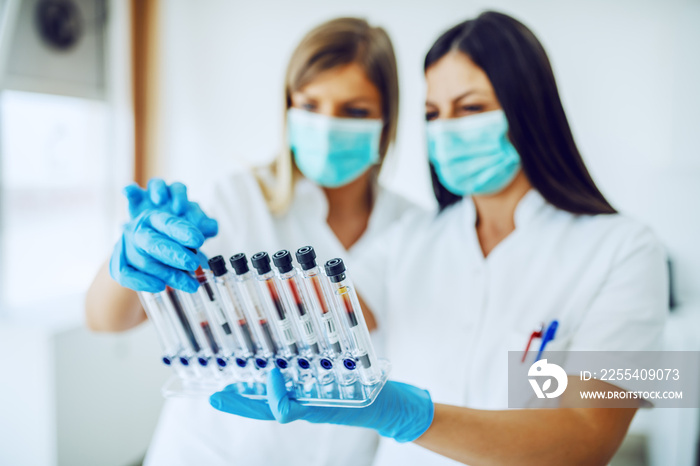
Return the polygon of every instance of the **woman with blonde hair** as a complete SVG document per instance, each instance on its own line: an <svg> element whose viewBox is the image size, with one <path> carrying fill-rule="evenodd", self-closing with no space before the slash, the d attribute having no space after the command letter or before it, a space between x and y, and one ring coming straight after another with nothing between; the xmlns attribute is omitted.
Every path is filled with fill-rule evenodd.
<svg viewBox="0 0 700 466"><path fill-rule="evenodd" d="M375 284L361 259L363 250L411 206L406 200L382 188L377 181L379 169L396 135L398 112L398 79L392 43L385 31L358 18L340 18L325 23L307 33L292 55L285 79L286 116L285 137L288 145L268 168L235 172L217 185L208 218L197 204L189 201L183 184L166 185L162 180L151 180L146 191L132 185L125 190L132 219L126 226L109 263L103 266L87 294L86 309L88 326L97 331L123 331L147 320L135 291L159 292L167 286L193 292L198 284L189 273L201 263L194 249L227 256L239 252L275 251L284 248L292 250L311 243L320 258L344 257L358 278L357 289L370 304ZM209 406L207 399L179 399L167 400L145 464L229 464L237 460L252 464L371 464L376 446L376 433L352 427L261 423L220 413ZM367 325L376 328L376 321L365 305Z"/></svg>

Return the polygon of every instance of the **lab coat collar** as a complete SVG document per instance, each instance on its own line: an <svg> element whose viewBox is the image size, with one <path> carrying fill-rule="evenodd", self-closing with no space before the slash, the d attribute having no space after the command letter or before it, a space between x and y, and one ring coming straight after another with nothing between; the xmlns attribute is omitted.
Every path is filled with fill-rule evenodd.
<svg viewBox="0 0 700 466"><path fill-rule="evenodd" d="M517 205L514 215L514 221L516 229L525 225L531 221L542 209L546 207L547 202L537 190L533 188L531 188L523 197Z"/></svg>
<svg viewBox="0 0 700 466"><path fill-rule="evenodd" d="M516 229L525 225L533 219L539 211L543 209L548 203L536 189L531 188L523 197L519 202L514 213L514 222ZM476 224L476 209L472 197L464 202L466 216L469 225L474 228Z"/></svg>
<svg viewBox="0 0 700 466"><path fill-rule="evenodd" d="M311 211L313 216L321 219L325 222L327 218L329 209L328 201L322 188L315 183L304 177L299 177L295 184L293 204L301 206L307 211ZM375 182L373 189L373 204L372 214L374 214L377 204L384 201L384 190L378 182ZM370 224L371 222L374 215L370 215Z"/></svg>
<svg viewBox="0 0 700 466"><path fill-rule="evenodd" d="M293 204L302 208L312 216L325 222L328 215L329 208L327 199L321 187L304 177L299 177L296 181L294 189L294 196Z"/></svg>
<svg viewBox="0 0 700 466"><path fill-rule="evenodd" d="M304 213L310 218L314 218L327 227L326 221L328 215L329 207L327 199L321 187L312 181L304 177L299 177L295 183L294 192L293 209L303 209ZM376 180L373 189L373 206L366 230L358 240L349 250L352 251L365 242L367 237L372 236L371 234L380 229L381 225L378 225L383 210L389 208L390 202L387 191ZM340 243L329 228L330 233L340 247Z"/></svg>
<svg viewBox="0 0 700 466"><path fill-rule="evenodd" d="M491 260L502 251L505 245L513 241L512 237L518 233L518 231L531 222L541 210L545 207L547 203L537 190L531 188L518 203L514 215L515 230L498 245L493 250L489 255L488 258L484 258L476 231L476 209L472 198L462 200L464 215L464 227L466 231L466 237L469 244L469 253L473 259L472 263L475 270L485 266Z"/></svg>

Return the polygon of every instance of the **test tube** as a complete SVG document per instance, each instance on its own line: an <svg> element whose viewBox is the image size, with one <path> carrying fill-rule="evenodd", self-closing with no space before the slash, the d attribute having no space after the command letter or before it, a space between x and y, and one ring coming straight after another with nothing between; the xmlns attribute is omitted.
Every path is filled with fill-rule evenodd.
<svg viewBox="0 0 700 466"><path fill-rule="evenodd" d="M189 367L192 358L200 355L202 349L194 333L193 328L177 293L177 291L167 285L165 290L158 294L163 304L172 318L176 331L183 346L183 350L180 355L179 360L183 366Z"/></svg>
<svg viewBox="0 0 700 466"><path fill-rule="evenodd" d="M177 363L180 355L183 349L179 337L171 321L160 295L146 292L138 292L139 298L149 319L153 323L161 345L163 355L162 358L163 363L174 368L176 372L180 373L183 366Z"/></svg>
<svg viewBox="0 0 700 466"><path fill-rule="evenodd" d="M334 289L335 302L341 314L345 316L344 323L349 331L351 351L353 355L360 363L360 380L365 384L369 385L379 382L382 376L369 334L355 290L346 275L346 268L342 259L338 258L329 260L325 264L326 274Z"/></svg>
<svg viewBox="0 0 700 466"><path fill-rule="evenodd" d="M355 392L351 388L357 379L357 363L350 350L349 338L344 331L334 305L334 297L328 281L322 274L316 262L316 254L314 248L310 246L305 246L297 250L296 257L302 271L303 282L310 300L316 303L312 308L319 311L328 351L334 359L339 360L334 368L336 375L336 380L340 383L341 394L346 395L345 391Z"/></svg>
<svg viewBox="0 0 700 466"><path fill-rule="evenodd" d="M280 292L278 284L270 265L270 258L266 252L259 252L251 257L251 262L257 272L257 279L263 303L268 308L268 314L273 316L277 325L282 341L282 347L278 348L287 355L292 357L299 354L299 349L294 329L281 300Z"/></svg>
<svg viewBox="0 0 700 466"><path fill-rule="evenodd" d="M261 369L266 368L268 363L278 352L282 345L276 327L270 324L268 315L262 303L261 291L257 286L254 274L250 271L245 254L239 253L230 257L229 261L234 270L237 287L243 309L252 325L253 332L255 336L256 352L256 366Z"/></svg>
<svg viewBox="0 0 700 466"><path fill-rule="evenodd" d="M303 295L299 284L297 272L292 263L292 257L288 250L279 250L273 256L273 262L279 272L279 278L282 290L288 304L288 308L294 309L297 321L299 325L301 335L307 347L316 355L320 354L320 348L318 340L316 326L311 313L311 305L307 297Z"/></svg>
<svg viewBox="0 0 700 466"><path fill-rule="evenodd" d="M204 300L198 289L196 293L187 293L180 291L174 292L179 301L179 305L182 309L191 323L191 330L195 340L199 342L199 347L198 362L203 367L209 367L209 363L213 356L219 357L221 348L213 332L206 313L206 305ZM174 300L174 305L178 302Z"/></svg>
<svg viewBox="0 0 700 466"><path fill-rule="evenodd" d="M238 294L235 289L235 280L229 276L223 256L217 256L209 260L210 268L214 276L214 281L225 310L233 324L233 332L236 337L239 353L246 358L250 358L254 356L256 349L251 333L247 318L244 313ZM230 327L228 332L231 333Z"/></svg>
<svg viewBox="0 0 700 466"><path fill-rule="evenodd" d="M283 352L284 359L277 358L277 365L282 369L287 367L286 362L295 359L298 369L294 371L284 371L288 381L298 396L308 396L315 386L315 379L312 372L311 355L303 340L299 339L296 330L283 301L283 292L279 282L270 265L270 258L266 252L261 252L251 256L251 262L257 272L257 282L262 293L264 302L268 309L268 313L272 315L278 325L279 333L283 341L279 349ZM280 367L280 362L284 363L284 367Z"/></svg>
<svg viewBox="0 0 700 466"><path fill-rule="evenodd" d="M239 335L234 332L224 309L228 301L218 294L210 273L199 267L195 272L195 277L200 285L197 291L199 295L199 301L204 304L205 313L213 325L207 324L203 329L208 329L214 343L219 342L222 348L221 354L214 352L218 366L222 368L227 367L230 358L235 359L236 365L241 368L245 368L251 354L247 354L241 344ZM245 378L245 374L239 372L236 374ZM209 342L213 352L216 348ZM235 323L232 327L237 330Z"/></svg>
<svg viewBox="0 0 700 466"><path fill-rule="evenodd" d="M314 304L310 307L319 311L324 332L329 348L333 356L340 356L343 352L343 346L340 341L342 337L338 318L332 305L333 295L327 280L324 278L316 262L316 255L313 247L308 246L297 249L296 258L302 270L303 282L306 289L306 293Z"/></svg>

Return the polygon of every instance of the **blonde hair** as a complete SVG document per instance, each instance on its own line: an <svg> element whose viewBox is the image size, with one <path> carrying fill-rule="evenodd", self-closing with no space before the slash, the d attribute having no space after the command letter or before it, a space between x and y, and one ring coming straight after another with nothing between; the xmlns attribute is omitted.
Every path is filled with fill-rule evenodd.
<svg viewBox="0 0 700 466"><path fill-rule="evenodd" d="M323 72L338 66L357 63L363 68L368 78L380 91L383 120L382 138L380 144L380 164L382 163L390 145L395 141L397 128L399 96L398 75L394 50L389 36L382 28L370 26L366 20L355 18L338 18L319 25L305 36L295 50L288 65L285 80L285 113L291 106L291 94L307 85ZM271 164L272 181L257 176L270 212L274 214L284 213L291 203L295 181L302 176L294 164L291 151L287 145ZM286 117L285 119L283 135L286 146Z"/></svg>

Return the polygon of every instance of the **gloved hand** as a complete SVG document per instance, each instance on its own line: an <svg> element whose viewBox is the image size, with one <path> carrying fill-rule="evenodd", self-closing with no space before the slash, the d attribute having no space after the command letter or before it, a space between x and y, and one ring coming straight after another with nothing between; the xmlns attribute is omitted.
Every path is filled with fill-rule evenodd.
<svg viewBox="0 0 700 466"><path fill-rule="evenodd" d="M148 209L140 213L137 217L126 224L122 236L115 246L110 262L110 273L113 279L123 286L138 291L159 292L164 290L166 285L188 292L195 292L199 282L185 271L195 271L206 258L202 255L187 248L196 249L203 244L205 237L197 227L187 220L163 211Z"/></svg>
<svg viewBox="0 0 700 466"><path fill-rule="evenodd" d="M250 418L264 420L276 420L281 423L286 423L301 419L314 423L326 423L370 428L376 430L380 435L392 438L400 442L408 442L419 438L432 424L434 406L428 392L407 384L388 381L372 404L363 408L329 407L320 407L302 406L287 393L284 379L278 368L274 368L268 375L267 388L267 401L251 400L237 394L231 387L210 396L210 404L218 410Z"/></svg>
<svg viewBox="0 0 700 466"><path fill-rule="evenodd" d="M169 186L161 179L153 178L148 182L147 189L143 189L136 184L127 185L123 191L128 201L128 208L130 216L133 220L145 210L153 209L166 211L186 219L195 225L206 238L215 236L218 232L218 225L217 221L207 216L197 203L188 200L186 186L178 182L173 183Z"/></svg>

